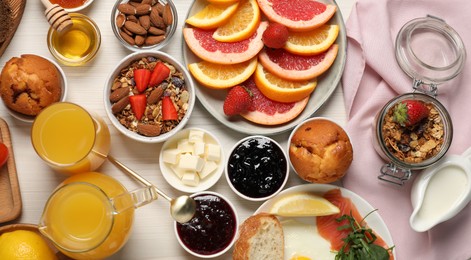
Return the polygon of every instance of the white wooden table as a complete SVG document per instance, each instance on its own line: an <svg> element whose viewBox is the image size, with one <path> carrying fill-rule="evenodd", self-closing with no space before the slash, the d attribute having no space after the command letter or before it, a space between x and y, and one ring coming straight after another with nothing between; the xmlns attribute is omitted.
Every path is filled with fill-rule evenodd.
<svg viewBox="0 0 471 260"><path fill-rule="evenodd" d="M98 24L102 35L102 46L96 58L84 67L72 67L62 66L66 74L69 85L68 101L77 103L105 118L111 132L111 153L117 158L172 196L180 194L169 185L159 173L158 154L162 144L144 144L136 142L122 135L112 126L105 113L102 98L103 88L108 75L117 62L130 52L118 43L112 31L110 19L113 0L96 0L88 9L82 11ZM65 177L52 171L36 154L30 142L31 125L20 122L9 115L2 105L0 108L0 117L4 118L10 126L23 204L22 215L12 223L32 223L37 224L46 201L51 192ZM168 211L168 203L162 199L136 210L134 226L130 239L123 249L111 258L114 259L194 259L191 255L185 252L179 245L174 235L172 219ZM39 0L28 0L21 23L10 45L0 59L1 67L13 56L29 53L42 55L54 59L47 49L46 38L49 25L43 14L44 8ZM196 101L196 107L187 126L197 126L211 131L221 139L227 157L229 148L245 135L225 127L210 115L200 103ZM223 175L216 185L211 190L221 193L231 200L237 208L241 222L255 211L262 203L248 202L238 197L229 187ZM178 12L179 26L172 41L163 50L183 62L182 53L182 37L181 30L192 0L174 0ZM342 90L339 86L329 100L315 115L329 117L345 125L346 119ZM98 170L114 177L120 181L130 190L140 186L108 161ZM344 19L350 14L354 0L337 0ZM271 137L286 147L289 132ZM287 187L304 183L292 171ZM229 259L231 253L227 253L219 259Z"/></svg>

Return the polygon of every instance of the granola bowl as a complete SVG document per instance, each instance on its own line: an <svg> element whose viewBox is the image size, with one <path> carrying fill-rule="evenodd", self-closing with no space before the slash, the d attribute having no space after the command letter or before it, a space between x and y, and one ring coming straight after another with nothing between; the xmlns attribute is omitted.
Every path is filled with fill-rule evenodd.
<svg viewBox="0 0 471 260"><path fill-rule="evenodd" d="M159 143L165 141L185 127L194 108L195 98L194 83L189 73L183 65L170 55L159 51L142 51L133 53L122 59L109 75L104 90L104 102L107 115L113 125L124 135L134 140L146 143Z"/></svg>
<svg viewBox="0 0 471 260"><path fill-rule="evenodd" d="M431 96L417 92L400 95L393 99L386 104L378 114L374 124L374 146L379 155L385 160L390 162L387 166L383 167L382 171L388 167L393 172L401 171L406 172L410 175L410 170L414 170L426 168L434 164L442 158L447 152L452 142L453 130L451 118L445 107L435 98ZM402 126L394 120L394 110L397 105L405 101L411 100L423 102L429 110L428 116L413 126Z"/></svg>

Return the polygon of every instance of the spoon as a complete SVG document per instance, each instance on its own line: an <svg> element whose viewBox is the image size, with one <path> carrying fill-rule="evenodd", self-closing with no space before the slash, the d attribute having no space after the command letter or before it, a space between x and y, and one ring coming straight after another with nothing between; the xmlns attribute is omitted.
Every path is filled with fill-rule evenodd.
<svg viewBox="0 0 471 260"><path fill-rule="evenodd" d="M47 19L49 23L53 28L59 32L60 32L68 28L73 25L71 18L68 13L64 8L57 4L53 4L48 0L41 0L41 1L46 8L45 13Z"/></svg>
<svg viewBox="0 0 471 260"><path fill-rule="evenodd" d="M182 223L187 222L192 219L195 213L196 209L196 204L194 200L190 197L186 195L183 195L176 198L172 198L167 195L155 186L136 172L129 168L119 161L112 156L108 154L107 158L113 163L140 182L145 185L153 187L156 192L161 196L170 202L170 212L172 216L177 222Z"/></svg>

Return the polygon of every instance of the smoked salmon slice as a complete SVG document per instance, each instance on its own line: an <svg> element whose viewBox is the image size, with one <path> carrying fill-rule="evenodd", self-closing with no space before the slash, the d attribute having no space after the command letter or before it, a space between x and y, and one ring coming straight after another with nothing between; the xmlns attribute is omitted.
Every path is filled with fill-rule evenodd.
<svg viewBox="0 0 471 260"><path fill-rule="evenodd" d="M344 215L352 215L356 221L360 223L363 218L360 214L356 207L349 198L343 197L340 189L332 189L324 194L324 198L328 200L340 209L340 213L331 215L317 217L317 226L319 234L325 239L331 243L331 249L337 251L341 249L344 243L343 239L353 230L350 229L338 230L338 227L343 226L349 224L347 220L345 220L338 222L335 220ZM374 243L386 249L390 248L389 247L382 238L375 233L377 237ZM363 221L362 225L366 225L366 221ZM394 259L390 253L390 260Z"/></svg>

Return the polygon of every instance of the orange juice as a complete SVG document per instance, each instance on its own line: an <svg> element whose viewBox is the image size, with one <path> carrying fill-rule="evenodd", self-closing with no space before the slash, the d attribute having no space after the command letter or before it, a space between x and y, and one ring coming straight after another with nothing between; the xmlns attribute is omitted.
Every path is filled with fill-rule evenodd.
<svg viewBox="0 0 471 260"><path fill-rule="evenodd" d="M73 175L61 183L49 200L39 225L41 232L51 239L63 253L75 259L100 259L108 257L120 249L128 240L133 221L134 211L133 203L130 196L120 196L124 194L129 195L124 187L115 179L106 175L95 172L88 172ZM113 205L124 210L117 213L109 199L118 196L120 205Z"/></svg>
<svg viewBox="0 0 471 260"><path fill-rule="evenodd" d="M93 117L85 110L76 104L64 102L60 102L52 105L43 110L36 118L33 125L31 136L33 145L39 156L55 169L62 172L73 173L83 172L96 170L104 161L109 151L110 143L110 136L108 128L102 119L97 117Z"/></svg>

